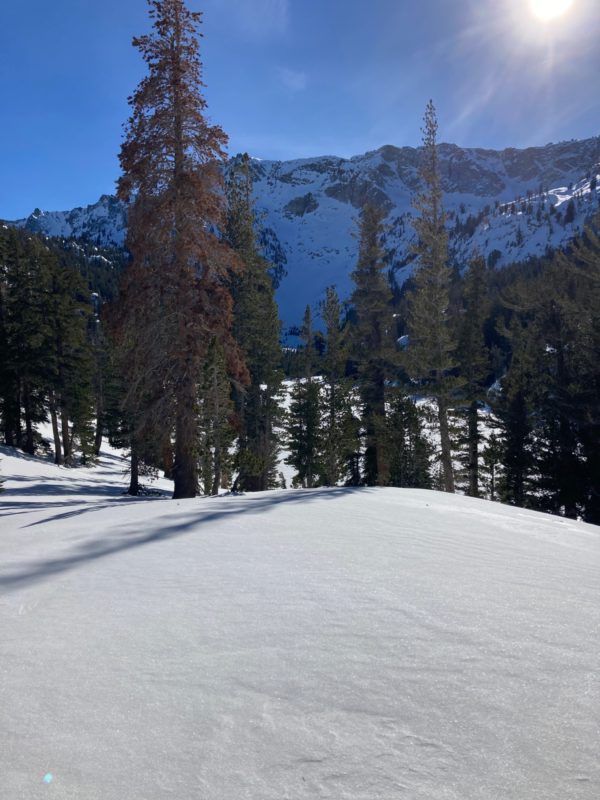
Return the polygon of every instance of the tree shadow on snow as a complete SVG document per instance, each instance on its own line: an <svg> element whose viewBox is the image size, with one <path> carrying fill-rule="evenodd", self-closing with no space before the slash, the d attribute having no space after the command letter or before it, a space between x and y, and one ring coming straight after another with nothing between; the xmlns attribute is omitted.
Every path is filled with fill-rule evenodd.
<svg viewBox="0 0 600 800"><path fill-rule="evenodd" d="M201 535L211 523L227 518L264 513L282 505L302 504L316 500L334 500L358 492L369 492L364 488L339 488L285 491L240 497L231 496L226 498L205 498L198 501L198 506L188 513L175 515L167 513L160 517L149 520L145 519L135 524L116 528L114 535L107 539L90 539L74 548L71 553L59 558L27 563L20 566L11 565L11 571L0 575L0 587L7 590L19 588L66 573L85 564L143 546L174 539L188 533L194 528L194 535ZM45 524L52 519L69 517L86 511L82 510L69 512L34 524ZM149 532L140 532L140 528L146 528L149 524L154 528ZM147 498L141 500L132 498L132 502L145 502Z"/></svg>

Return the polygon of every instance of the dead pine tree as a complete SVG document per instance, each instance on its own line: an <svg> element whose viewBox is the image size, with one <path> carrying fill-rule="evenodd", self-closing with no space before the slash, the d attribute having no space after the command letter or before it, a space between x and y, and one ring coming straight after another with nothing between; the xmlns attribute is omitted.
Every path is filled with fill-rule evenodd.
<svg viewBox="0 0 600 800"><path fill-rule="evenodd" d="M152 32L133 40L149 70L130 99L131 113L120 155L122 174L118 182L118 196L129 204L127 246L133 258L122 285L117 326L128 366L126 404L132 419L138 420L137 442L142 455L164 445L167 431L174 443L174 498L194 497L198 492L198 392L209 344L215 336L221 344L231 379L243 382L248 379L232 334L232 302L227 285L237 256L214 232L224 228L225 202L220 169L227 137L220 127L207 124L199 46L201 13L189 11L182 0L149 0Z"/></svg>

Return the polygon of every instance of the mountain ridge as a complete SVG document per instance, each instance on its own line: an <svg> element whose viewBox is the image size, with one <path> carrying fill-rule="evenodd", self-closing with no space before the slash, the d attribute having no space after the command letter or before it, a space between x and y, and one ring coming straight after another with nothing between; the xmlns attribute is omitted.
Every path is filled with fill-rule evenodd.
<svg viewBox="0 0 600 800"><path fill-rule="evenodd" d="M327 286L336 285L343 299L351 292L350 274L355 266L358 244L354 235L359 212L366 201L383 209L387 219L385 245L391 270L399 284L411 274L411 245L414 239L412 199L419 188L419 147L387 145L349 158L322 156L284 161L252 159L258 236L265 255L273 263L280 282L277 294L282 318L286 327L298 322L307 303L317 308ZM446 142L439 145L439 158L452 262L462 269L477 250L494 266L523 261L562 247L583 230L584 225L598 207L597 182L600 171L600 136L520 149L463 148ZM103 195L97 203L63 212L44 212L36 209L29 217L9 223L44 235L84 238L102 245L123 246L126 233L126 207L112 195Z"/></svg>

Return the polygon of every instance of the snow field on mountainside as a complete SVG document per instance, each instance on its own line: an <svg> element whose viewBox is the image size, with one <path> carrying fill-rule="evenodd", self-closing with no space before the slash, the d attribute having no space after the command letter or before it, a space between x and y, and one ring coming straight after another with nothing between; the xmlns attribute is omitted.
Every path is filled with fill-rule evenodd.
<svg viewBox="0 0 600 800"><path fill-rule="evenodd" d="M466 498L414 490L332 489L184 501L127 498L120 454L106 451L96 468L69 470L3 448L0 467L6 480L0 503L0 795L8 799L117 800L232 800L333 799L410 800L595 800L600 794L600 775L597 755L600 714L598 663L600 537L597 527Z"/></svg>
<svg viewBox="0 0 600 800"><path fill-rule="evenodd" d="M386 243L398 285L411 276L410 249L414 238L412 201L418 188L418 150L388 146L348 159L329 156L289 161L254 161L257 228L268 232L265 255L287 272L276 293L284 329L300 324L307 303L316 313L327 286L335 285L342 299L347 299L352 290L351 275L357 259L357 221L364 201L379 203L386 209L388 227ZM545 255L548 248L564 248L598 209L599 195L591 180L600 172L600 138L589 139L520 150L491 151L440 144L439 151L452 261L464 270L475 252L491 256L498 267ZM13 224L53 236L84 236L92 241L123 246L126 230L125 208L116 198L104 195L96 204L63 212L45 212L37 209L28 217ZM565 223L565 213L570 201L574 200L574 221Z"/></svg>

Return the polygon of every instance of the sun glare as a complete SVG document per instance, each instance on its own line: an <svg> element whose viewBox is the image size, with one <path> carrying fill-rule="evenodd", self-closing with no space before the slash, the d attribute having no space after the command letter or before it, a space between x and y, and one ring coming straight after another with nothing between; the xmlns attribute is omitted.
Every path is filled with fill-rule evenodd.
<svg viewBox="0 0 600 800"><path fill-rule="evenodd" d="M563 15L573 6L573 0L529 0L533 14L539 19L543 21L550 21Z"/></svg>

